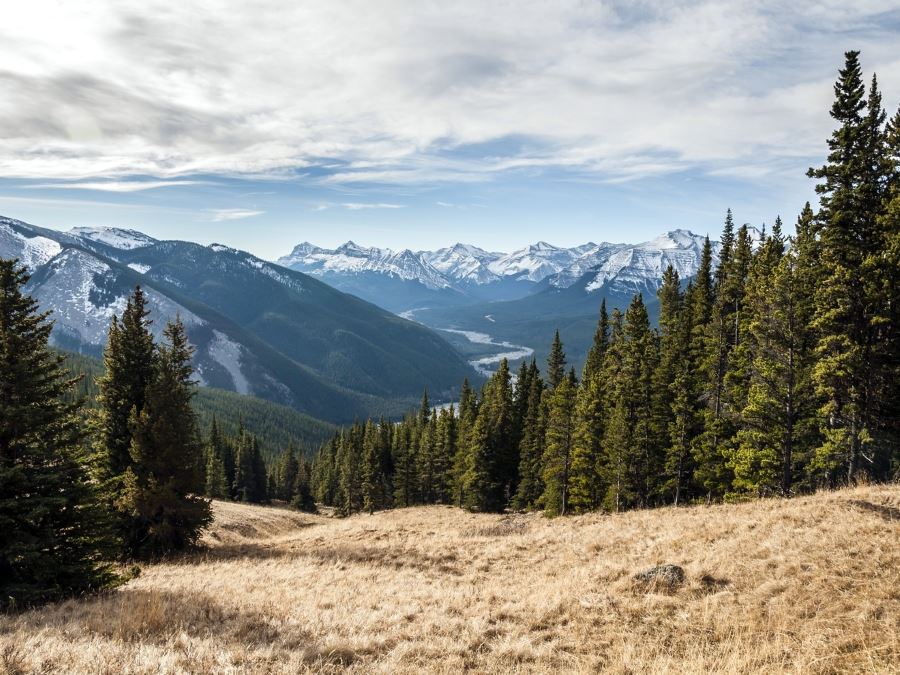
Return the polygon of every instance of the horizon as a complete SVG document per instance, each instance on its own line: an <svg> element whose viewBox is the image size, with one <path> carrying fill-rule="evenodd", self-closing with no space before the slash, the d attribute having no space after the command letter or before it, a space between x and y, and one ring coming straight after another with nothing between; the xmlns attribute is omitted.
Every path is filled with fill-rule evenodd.
<svg viewBox="0 0 900 675"><path fill-rule="evenodd" d="M216 11L216 5L148 8L144 2L93 2L76 7L37 0L0 22L6 91L0 132L0 210L43 227L106 226L139 230L157 238L222 243L273 260L305 240L331 249L350 239L393 249L427 250L467 241L487 250L516 250L542 238L566 248L588 241L643 241L677 228L718 236L728 207L739 224L771 225L777 215L792 224L805 202L818 203L806 168L822 164L833 121L827 113L834 80L845 49L860 49L866 80L877 72L889 113L896 109L900 83L900 7L880 0L859 7L827 2L795 10L733 0L722 4L706 0L678 6L534 2L514 7L492 3L453 6L419 5L413 13L403 3L284 6L274 0L260 11Z"/></svg>

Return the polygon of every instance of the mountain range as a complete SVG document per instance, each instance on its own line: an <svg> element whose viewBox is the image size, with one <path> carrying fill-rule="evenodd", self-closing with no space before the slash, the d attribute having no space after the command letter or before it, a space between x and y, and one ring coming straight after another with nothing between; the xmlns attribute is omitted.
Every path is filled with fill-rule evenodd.
<svg viewBox="0 0 900 675"><path fill-rule="evenodd" d="M315 276L340 289L357 295L395 312L462 306L476 303L518 300L538 293L578 287L589 295L599 291L616 295L631 295L637 292L654 293L666 267L672 264L682 278L689 278L696 273L705 237L678 228L649 241L636 244L592 242L570 248L560 247L541 241L509 253L491 252L469 244L458 243L442 249L415 251L360 246L351 241L331 250L307 242L297 245L290 254L278 259L280 265Z"/></svg>
<svg viewBox="0 0 900 675"><path fill-rule="evenodd" d="M441 331L444 336L480 370L506 354L535 355L539 361L545 358L556 329L561 331L572 364L581 364L592 341L599 307L604 299L610 311L616 307L624 310L636 293L642 293L652 318L657 312L656 293L666 268L671 264L685 282L696 274L706 237L684 229L674 229L648 241L635 244L589 242L572 248L560 247L542 241L508 253L489 251L463 242L438 250L401 251L363 246L350 242L331 250L304 241L277 262L283 266L310 274L338 288ZM718 264L718 242L712 241L713 265ZM763 233L750 227L751 237L759 242Z"/></svg>
<svg viewBox="0 0 900 675"><path fill-rule="evenodd" d="M161 241L128 229L80 227L63 233L0 216L0 258L18 258L32 274L26 290L37 299L42 310L53 310L52 342L61 348L93 355L101 354L111 316L121 313L128 295L139 283L148 295L154 331L158 338L166 321L180 315L195 348L195 371L202 384L243 393L288 405L321 419L342 423L368 414L398 413L419 397L426 385L434 398L451 396L464 377L474 375L469 365L445 339L423 325L402 318L311 277L222 245L205 246L183 241Z"/></svg>

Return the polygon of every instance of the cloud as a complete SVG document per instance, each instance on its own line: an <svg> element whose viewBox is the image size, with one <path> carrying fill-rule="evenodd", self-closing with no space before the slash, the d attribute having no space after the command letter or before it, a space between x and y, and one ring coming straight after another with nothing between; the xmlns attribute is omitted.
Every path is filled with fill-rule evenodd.
<svg viewBox="0 0 900 675"><path fill-rule="evenodd" d="M507 172L558 169L610 182L689 169L735 175L765 175L783 159L819 156L832 124L826 109L844 48L861 48L866 71L878 70L889 109L896 105L900 82L900 58L896 53L900 12L894 0L849 3L833 0L787 6L772 0L698 0L674 3L538 0L443 3L422 0L412 12L407 1L317 3L265 0L243 8L225 0L188 0L175 4L154 0L73 3L33 0L4 17L0 32L0 176L84 181L142 175L163 179L202 174L293 177L300 168L318 169L303 180L335 186L372 182L393 185L487 181Z"/></svg>
<svg viewBox="0 0 900 675"><path fill-rule="evenodd" d="M112 181L65 183L34 184L22 186L31 189L53 189L86 190L116 192L133 192L167 187L188 186L209 183L205 181L185 180L173 180L171 181Z"/></svg>
<svg viewBox="0 0 900 675"><path fill-rule="evenodd" d="M369 203L347 202L340 205L344 208L350 210L379 209L396 209L403 208L402 205L387 203Z"/></svg>
<svg viewBox="0 0 900 675"><path fill-rule="evenodd" d="M258 216L264 214L264 211L238 208L230 208L228 209L209 209L213 222L218 222L242 219Z"/></svg>

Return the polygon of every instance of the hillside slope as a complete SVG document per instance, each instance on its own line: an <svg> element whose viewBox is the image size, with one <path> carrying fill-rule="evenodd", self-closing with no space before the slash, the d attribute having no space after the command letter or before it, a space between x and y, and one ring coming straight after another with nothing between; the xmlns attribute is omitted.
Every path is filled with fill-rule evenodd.
<svg viewBox="0 0 900 675"><path fill-rule="evenodd" d="M218 245L206 246L180 241L157 241L135 231L81 228L66 234L0 216L0 257L19 258L33 274L26 290L37 299L43 311L53 310L53 344L65 350L100 355L111 318L123 310L128 295L138 283L144 287L157 339L167 321L179 315L195 348L194 365L198 377L205 386L227 389L288 405L316 417L338 423L385 412L400 414L418 401L425 386L436 397L450 397L465 377L475 373L442 337L418 323L408 321L306 275L262 261L248 253Z"/></svg>
<svg viewBox="0 0 900 675"><path fill-rule="evenodd" d="M205 553L146 568L141 576L110 595L0 618L0 654L12 672L207 672L280 673L338 671L398 673L475 671L488 672L894 672L900 659L900 486L862 487L787 501L772 500L736 505L665 509L551 520L535 515L476 515L446 507L408 509L338 520L268 508L219 503ZM682 565L687 576L682 586L669 589L634 582L634 573L661 562Z"/></svg>

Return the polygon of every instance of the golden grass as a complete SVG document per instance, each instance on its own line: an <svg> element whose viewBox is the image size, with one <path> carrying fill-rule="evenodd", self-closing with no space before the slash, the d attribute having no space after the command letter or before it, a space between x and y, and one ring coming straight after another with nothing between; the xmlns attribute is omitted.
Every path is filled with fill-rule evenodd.
<svg viewBox="0 0 900 675"><path fill-rule="evenodd" d="M537 516L476 515L445 507L416 508L339 520L265 508L215 503L216 523L207 537L209 551L145 568L142 575L107 596L66 602L15 616L0 617L0 672L95 673L283 673L337 671L397 673L430 672L741 672L897 672L900 667L900 486L862 487L787 501L773 500L734 505L657 510L550 520ZM674 590L646 588L633 581L632 574L657 563L675 563L686 568L686 584Z"/></svg>

